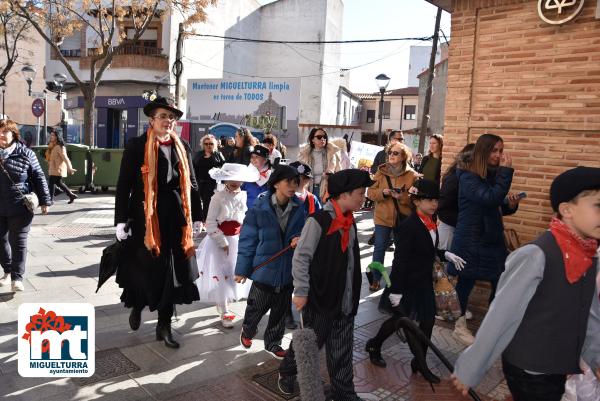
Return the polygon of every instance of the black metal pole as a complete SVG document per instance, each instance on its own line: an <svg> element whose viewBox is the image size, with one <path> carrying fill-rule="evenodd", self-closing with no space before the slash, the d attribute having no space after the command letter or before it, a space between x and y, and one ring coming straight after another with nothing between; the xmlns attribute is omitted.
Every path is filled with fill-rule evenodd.
<svg viewBox="0 0 600 401"><path fill-rule="evenodd" d="M3 88L2 91L2 110L3 118L6 118L5 111L5 88Z"/></svg>
<svg viewBox="0 0 600 401"><path fill-rule="evenodd" d="M379 113L379 119L378 140L378 145L381 146L382 144L382 125L383 113L384 97L385 89L381 87L380 92Z"/></svg>

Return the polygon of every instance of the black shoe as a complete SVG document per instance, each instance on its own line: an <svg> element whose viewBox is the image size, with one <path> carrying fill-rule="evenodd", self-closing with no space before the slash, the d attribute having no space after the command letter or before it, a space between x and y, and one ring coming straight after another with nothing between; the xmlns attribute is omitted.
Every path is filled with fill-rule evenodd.
<svg viewBox="0 0 600 401"><path fill-rule="evenodd" d="M368 240L368 245L369 245L373 246L375 242L375 234L373 234Z"/></svg>
<svg viewBox="0 0 600 401"><path fill-rule="evenodd" d="M131 328L131 329L135 331L139 329L141 322L141 317L142 309L139 309L134 307L131 311L129 318L129 324Z"/></svg>
<svg viewBox="0 0 600 401"><path fill-rule="evenodd" d="M423 377L426 380L430 383L436 384L440 383L440 378L431 372L424 361L420 367L416 358L411 359L411 369L413 373L420 372Z"/></svg>
<svg viewBox="0 0 600 401"><path fill-rule="evenodd" d="M156 341L164 341L165 347L176 349L180 347L179 343L174 340L171 331L170 323L165 324L159 323L156 328Z"/></svg>
<svg viewBox="0 0 600 401"><path fill-rule="evenodd" d="M78 198L78 196L72 192L71 191L68 195L70 199L68 202L68 204L72 204L74 201L74 200Z"/></svg>
<svg viewBox="0 0 600 401"><path fill-rule="evenodd" d="M369 354L370 362L377 366L384 368L387 366L386 362L381 355L381 348L374 345L374 341L375 340L371 339L367 341L365 349Z"/></svg>
<svg viewBox="0 0 600 401"><path fill-rule="evenodd" d="M283 376L279 373L278 380L278 387L280 392L284 394L289 395L297 393L298 389L297 383L295 375L291 376Z"/></svg>
<svg viewBox="0 0 600 401"><path fill-rule="evenodd" d="M298 327L291 314L290 315L286 315L285 324L286 329L293 330L297 329L297 327Z"/></svg>
<svg viewBox="0 0 600 401"><path fill-rule="evenodd" d="M284 359L287 353L287 351L282 348L282 347L278 345L274 345L269 349L265 349L266 352L270 353L273 357L277 359L282 360Z"/></svg>

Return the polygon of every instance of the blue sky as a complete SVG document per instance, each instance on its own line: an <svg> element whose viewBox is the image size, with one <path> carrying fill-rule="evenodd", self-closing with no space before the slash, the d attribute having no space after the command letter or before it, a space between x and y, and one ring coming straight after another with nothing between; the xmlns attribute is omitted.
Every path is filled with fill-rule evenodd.
<svg viewBox="0 0 600 401"><path fill-rule="evenodd" d="M344 0L343 40L431 36L433 32L437 8L424 0ZM350 82L350 89L355 92L372 92L378 90L374 77L381 73L388 75L391 79L389 89L401 88L406 86L407 80L410 46L419 44L426 45L432 42L406 42L402 41L373 44L346 44L341 46L341 64L343 68L352 68ZM443 11L441 28L450 39L450 15ZM273 0L257 0L262 4L269 4ZM367 63L372 64L354 68Z"/></svg>

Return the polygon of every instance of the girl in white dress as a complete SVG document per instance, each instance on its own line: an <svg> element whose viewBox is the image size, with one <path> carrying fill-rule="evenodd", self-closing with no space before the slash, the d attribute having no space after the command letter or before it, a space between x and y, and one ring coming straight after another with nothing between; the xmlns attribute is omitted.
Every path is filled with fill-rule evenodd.
<svg viewBox="0 0 600 401"><path fill-rule="evenodd" d="M224 185L219 185L221 189L214 194L211 200L206 221L206 226L207 235L198 247L196 253L200 277L196 280L202 302L214 302L221 317L223 327L232 327L235 315L228 310L228 302L247 297L251 283L237 284L234 280L234 272L237 254L240 229L247 209L246 203L248 194L240 189L243 182L253 182L258 180L259 172L252 166L246 166L239 164L226 163L220 168L214 168L209 171L211 178Z"/></svg>

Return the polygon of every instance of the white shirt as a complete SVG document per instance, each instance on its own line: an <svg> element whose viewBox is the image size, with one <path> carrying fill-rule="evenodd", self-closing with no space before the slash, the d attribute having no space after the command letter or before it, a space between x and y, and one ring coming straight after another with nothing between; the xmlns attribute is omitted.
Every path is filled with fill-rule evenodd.
<svg viewBox="0 0 600 401"><path fill-rule="evenodd" d="M228 245L226 237L218 227L218 225L226 221L236 221L241 224L243 222L247 208L246 203L248 194L244 191L239 191L235 193L231 193L226 189L215 193L211 199L206 221L206 229L207 233L221 248Z"/></svg>

